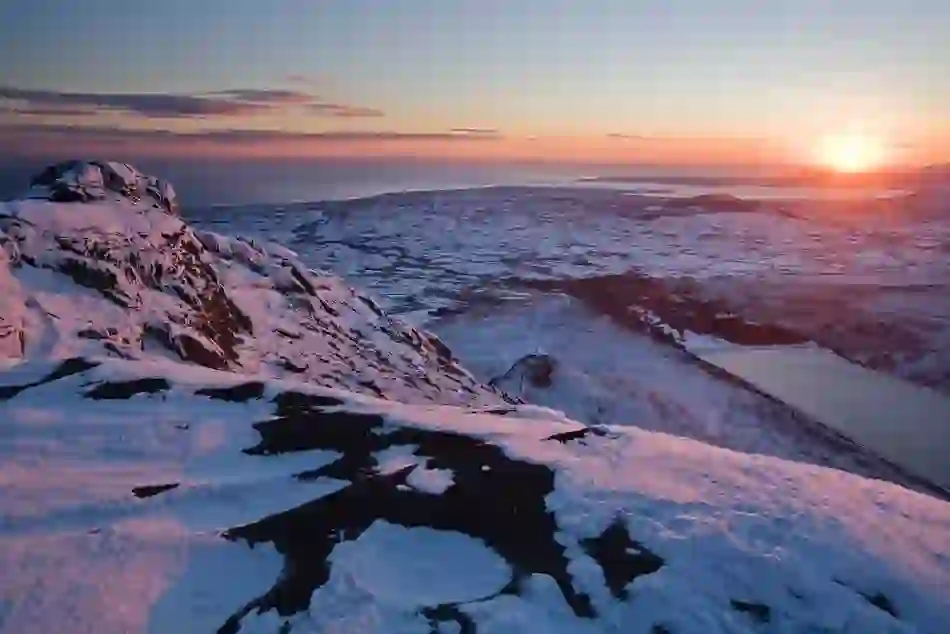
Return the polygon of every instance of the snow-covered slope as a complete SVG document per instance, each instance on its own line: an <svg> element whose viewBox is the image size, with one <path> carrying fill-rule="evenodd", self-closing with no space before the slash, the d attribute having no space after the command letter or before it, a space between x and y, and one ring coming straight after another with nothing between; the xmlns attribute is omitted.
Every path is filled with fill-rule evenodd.
<svg viewBox="0 0 950 634"><path fill-rule="evenodd" d="M3 376L0 503L1 630L5 632L305 633L552 632L709 633L724 632L948 632L950 617L950 504L891 484L821 467L744 454L633 427L586 427L523 405L493 414L455 407L409 405L278 380L254 382L242 376L176 364L110 360L96 366L76 360L61 365L33 361Z"/></svg>
<svg viewBox="0 0 950 634"><path fill-rule="evenodd" d="M499 404L503 399L459 367L448 349L436 338L389 317L368 296L352 290L335 277L305 268L291 251L274 244L261 244L194 230L173 212L176 205L169 185L151 185L169 204L149 203L133 193L135 187L119 186L120 192L102 189L102 183L116 181L105 174L128 173L130 182L152 182L129 167L110 163L110 172L93 163L70 163L64 168L48 170L38 178L29 199L0 204L0 349L7 358L57 358L104 355L130 359L148 359L162 356L217 369L269 377L297 376L313 383L401 400L464 404ZM48 199L89 201L60 203Z"/></svg>
<svg viewBox="0 0 950 634"><path fill-rule="evenodd" d="M819 466L742 453L616 423L585 427L552 410L509 402L461 370L438 339L387 317L374 304L333 277L306 269L285 249L195 232L166 206L95 188L97 164L74 164L62 173L96 195L83 202L17 201L0 209L0 317L0 632L296 634L350 632L395 634L545 632L677 634L729 632L950 632L950 503L893 484ZM533 377L545 384L543 367Z"/></svg>

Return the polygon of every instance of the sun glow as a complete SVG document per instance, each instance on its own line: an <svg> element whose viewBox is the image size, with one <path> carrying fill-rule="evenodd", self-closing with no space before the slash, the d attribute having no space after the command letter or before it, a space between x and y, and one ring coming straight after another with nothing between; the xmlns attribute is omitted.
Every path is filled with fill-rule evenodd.
<svg viewBox="0 0 950 634"><path fill-rule="evenodd" d="M872 137L853 134L848 135L830 136L822 140L818 149L818 161L823 165L839 172L853 173L870 171L882 165L885 159L885 153L883 143L878 139Z"/></svg>

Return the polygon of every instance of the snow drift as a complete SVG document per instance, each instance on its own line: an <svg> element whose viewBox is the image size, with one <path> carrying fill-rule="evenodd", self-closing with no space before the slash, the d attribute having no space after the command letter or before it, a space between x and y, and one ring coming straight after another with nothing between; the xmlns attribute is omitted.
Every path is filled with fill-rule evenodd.
<svg viewBox="0 0 950 634"><path fill-rule="evenodd" d="M169 203L139 196L121 184L154 182L115 163L75 163L53 170L25 199L0 206L0 456L0 630L7 632L406 632L698 632L946 632L950 627L950 504L900 486L818 466L715 448L695 441L610 423L587 428L554 411L516 403L471 377L438 339L387 316L373 301L326 274L309 270L286 248L194 231L176 215L170 188L154 187ZM46 184L52 178L85 193L65 199ZM543 384L552 374L536 366L531 373Z"/></svg>

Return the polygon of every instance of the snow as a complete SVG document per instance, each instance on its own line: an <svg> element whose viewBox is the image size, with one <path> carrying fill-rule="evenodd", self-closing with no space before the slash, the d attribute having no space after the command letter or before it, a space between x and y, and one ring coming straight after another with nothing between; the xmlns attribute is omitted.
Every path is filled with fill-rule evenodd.
<svg viewBox="0 0 950 634"><path fill-rule="evenodd" d="M414 488L418 490L437 495L441 495L453 485L454 481L452 471L448 469L432 469L424 467L416 467L409 475L407 479L407 483Z"/></svg>
<svg viewBox="0 0 950 634"><path fill-rule="evenodd" d="M333 571L381 604L394 604L404 608L421 607L446 603L475 601L497 593L509 581L510 567L484 544L461 534L424 528L407 528L380 521L375 523L356 541L343 543L332 554ZM320 601L319 592L315 600Z"/></svg>
<svg viewBox="0 0 950 634"><path fill-rule="evenodd" d="M478 382L455 362L436 339L384 313L369 297L352 290L337 278L307 268L289 250L249 240L195 232L179 218L158 209L121 201L57 203L41 199L0 203L0 288L11 300L0 307L0 349L5 359L105 356L144 360L167 358L238 372L253 377L298 377L329 386L401 399L488 406L503 403L501 396Z"/></svg>
<svg viewBox="0 0 950 634"><path fill-rule="evenodd" d="M535 623L555 631L644 631L660 622L675 632L729 632L751 627L748 615L729 608L732 601L769 605L771 625L783 631L942 632L950 622L950 504L891 484L821 467L719 449L703 443L631 427L604 426L604 434L564 443L545 439L581 426L564 419L546 420L529 407L528 416L484 414L448 406L418 406L330 392L287 380L268 384L265 395L287 390L345 396L344 411L383 413L391 430L408 427L467 435L499 446L510 456L553 469L556 487L546 500L558 523L558 540L566 546L574 583L591 597L599 616L593 620L574 616L549 576L532 575L519 596L499 594L509 565L481 541L458 533L377 521L364 535L333 548L330 580L314 594L307 612L293 616L294 631L427 631L418 606L453 602L484 631L501 631L517 623ZM3 570L17 572L2 592L8 603L4 631L30 632L57 629L68 610L76 631L147 631L146 624L176 623L176 632L203 632L216 627L279 574L269 546L222 542L213 535L227 526L243 525L339 491L347 483L326 479L295 483L291 475L333 461L333 453L311 451L268 457L244 455L240 450L255 443L251 423L269 418L270 402L229 403L191 394L200 387L221 385L223 373L198 368L176 377L178 363L153 364L143 370L136 361L110 361L109 366L28 390L0 405L0 415L8 426L0 441L3 464L0 503L6 519L0 529ZM625 601L608 593L600 566L579 546L620 517L633 538L665 561L657 572L635 579ZM174 388L164 397L90 402L80 394L105 377L159 375L163 367ZM435 496L451 491L448 470L419 464L413 445L399 445L378 457L382 474L397 466L415 466L407 484ZM277 632L284 620L271 613L247 615L241 631ZM180 480L182 487L141 501L127 494L133 486ZM887 596L900 616L896 619L870 604L861 594ZM128 606L120 615L101 608L115 600ZM87 575L95 575L102 581L88 586Z"/></svg>
<svg viewBox="0 0 950 634"><path fill-rule="evenodd" d="M725 634L743 631L944 634L950 627L950 502L899 485L901 475L810 432L777 405L707 374L684 353L591 319L567 299L495 309L495 329L468 313L442 329L485 372L542 349L560 363L551 392L530 394L540 405L514 404L461 368L433 335L395 319L339 279L307 266L294 253L256 238L200 234L168 211L108 197L83 203L15 202L0 206L0 291L17 301L0 303L0 510L0 632L201 633L216 631L264 634L350 632L390 633L549 631ZM148 334L189 335L227 363L204 364ZM220 317L227 300L248 315L250 329ZM644 404L612 397L624 389L655 395ZM594 371L611 349L613 384ZM596 429L572 420L572 416L602 416ZM93 281L65 267L69 259L80 261ZM307 368L295 372L273 362L280 357ZM93 190L94 174L68 176ZM115 284L93 284L111 271ZM579 335L575 319L591 325Z"/></svg>
<svg viewBox="0 0 950 634"><path fill-rule="evenodd" d="M725 448L823 465L915 486L913 480L873 454L848 443L779 402L751 391L743 385L711 375L692 355L618 327L608 319L594 315L568 298L542 298L526 304L512 302L496 310L490 318L462 315L437 325L443 338L483 381L504 375L519 358L543 350L557 362L550 387L534 387L527 380L502 386L526 401L566 413L569 417L587 424L635 425L641 428L693 438ZM722 343L712 337L693 337L685 338L693 354L742 348ZM550 412L541 411L541 417L551 418Z"/></svg>
<svg viewBox="0 0 950 634"><path fill-rule="evenodd" d="M946 199L937 190L891 199L861 198L850 190L848 200L762 200L751 211L747 200L723 201L699 211L685 209L682 200L612 191L602 186L595 189L502 187L475 190L403 193L342 202L309 203L286 207L279 215L267 208L192 211L190 217L195 224L290 243L309 266L330 268L351 282L379 293L386 308L438 333L450 312L489 317L502 302L519 301L526 283L541 280L589 279L632 272L655 279L695 278L711 296L733 304L736 311L760 317L760 323L788 326L827 347L838 341L848 359L939 389L950 389L950 314L945 246L950 238Z"/></svg>

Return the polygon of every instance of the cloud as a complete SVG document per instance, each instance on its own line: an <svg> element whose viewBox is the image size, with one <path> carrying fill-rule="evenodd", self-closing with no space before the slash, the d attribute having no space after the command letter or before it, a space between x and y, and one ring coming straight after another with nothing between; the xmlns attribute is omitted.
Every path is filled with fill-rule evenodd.
<svg viewBox="0 0 950 634"><path fill-rule="evenodd" d="M629 140L636 140L640 141L647 140L649 138L641 135L636 135L621 133L609 133L605 136L612 139Z"/></svg>
<svg viewBox="0 0 950 634"><path fill-rule="evenodd" d="M315 102L303 106L307 111L318 115L329 116L341 118L373 118L386 116L382 110L371 108L331 103Z"/></svg>
<svg viewBox="0 0 950 634"><path fill-rule="evenodd" d="M502 135L499 130L494 128L457 127L451 130L452 133L479 136L493 136L498 137Z"/></svg>
<svg viewBox="0 0 950 634"><path fill-rule="evenodd" d="M216 91L208 94L214 96L230 98L238 102L260 104L285 105L290 104L306 104L314 101L314 96L300 91L273 89L235 89L237 90Z"/></svg>
<svg viewBox="0 0 950 634"><path fill-rule="evenodd" d="M5 104L0 103L0 113L6 114L53 117L69 117L88 116L95 115L98 111L94 108L81 106L59 105L15 106L11 100Z"/></svg>
<svg viewBox="0 0 950 634"><path fill-rule="evenodd" d="M325 102L311 94L294 90L250 89L236 89L195 94L151 93L94 93L29 90L0 85L0 100L17 103L11 108L20 114L40 116L71 116L96 114L104 112L120 112L145 118L172 119L214 117L230 117L259 114L281 108L297 107L322 116L344 118L385 116L381 110L359 106Z"/></svg>
<svg viewBox="0 0 950 634"><path fill-rule="evenodd" d="M208 116L230 116L253 113L267 108L267 106L233 99L161 93L127 93L121 94L99 93L87 93L29 90L25 90L12 87L0 87L0 99L24 102L25 111L51 109L63 107L87 108L93 110L126 112L146 117L163 118L174 118Z"/></svg>
<svg viewBox="0 0 950 634"><path fill-rule="evenodd" d="M490 142L498 138L493 136L459 134L451 131L445 132L355 131L300 132L279 130L239 129L208 130L197 132L178 132L167 130L123 129L101 126L48 125L38 124L0 124L0 145L12 150L30 153L32 149L38 150L51 149L59 151L63 146L70 147L74 144L84 144L84 148L96 146L135 146L147 153L150 144L164 144L173 143L182 147L198 144L205 146L232 147L264 146L284 143L325 144L376 142Z"/></svg>

